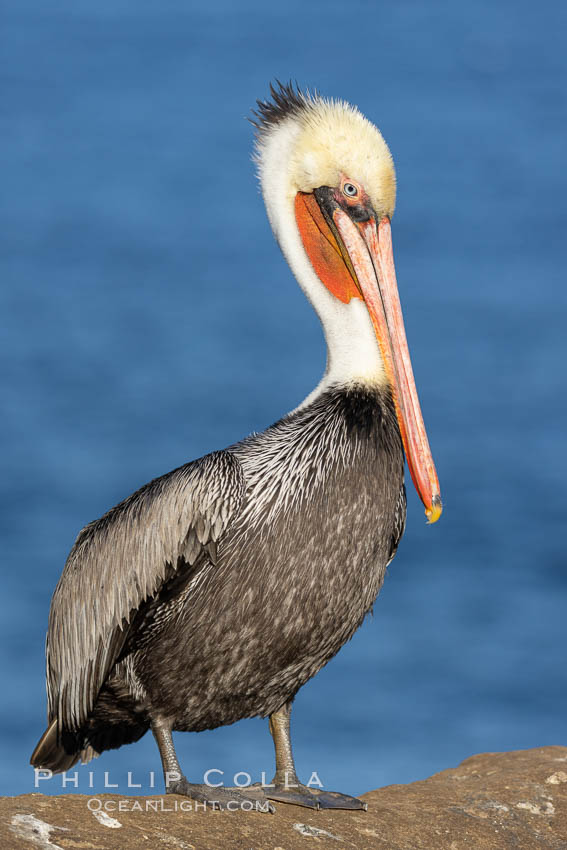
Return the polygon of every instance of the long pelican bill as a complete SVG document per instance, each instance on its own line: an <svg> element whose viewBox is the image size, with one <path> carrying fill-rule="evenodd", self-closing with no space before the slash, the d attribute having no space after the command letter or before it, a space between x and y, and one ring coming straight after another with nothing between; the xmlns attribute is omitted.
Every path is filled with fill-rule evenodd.
<svg viewBox="0 0 567 850"><path fill-rule="evenodd" d="M398 291L392 246L392 231L389 218L383 218L378 227L374 218L356 223L338 206L333 213L333 220L353 266L359 287L370 314L388 377L393 388L397 415L409 469L414 485L425 507L425 512L429 522L437 522L443 510L438 480L415 384Z"/></svg>
<svg viewBox="0 0 567 850"><path fill-rule="evenodd" d="M394 266L390 220L386 216L377 224L375 218L371 216L362 221L353 221L350 215L332 199L330 190L319 189L314 194L298 193L295 202L295 214L303 243L318 276L333 295L345 303L356 297L364 299L372 321L389 382L392 388L397 417L410 473L417 491L424 505L429 523L437 522L442 512L439 483L429 444L417 393L405 331Z"/></svg>
<svg viewBox="0 0 567 850"><path fill-rule="evenodd" d="M426 509L426 514L430 523L436 522L443 512L438 479L428 440L418 397L405 331L394 266L390 220L385 216L377 227L375 219L354 223L346 212L338 206L333 213L333 219L356 275L358 285L368 308L383 358L387 374L393 389L398 421L411 476L417 491Z"/></svg>

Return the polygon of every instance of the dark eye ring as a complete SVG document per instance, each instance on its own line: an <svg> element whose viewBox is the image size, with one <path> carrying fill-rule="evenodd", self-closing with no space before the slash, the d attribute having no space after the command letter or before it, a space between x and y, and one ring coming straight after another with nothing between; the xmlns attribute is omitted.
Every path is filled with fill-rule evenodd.
<svg viewBox="0 0 567 850"><path fill-rule="evenodd" d="M358 190L356 186L349 182L345 182L343 186L343 193L348 197L353 198L358 194Z"/></svg>

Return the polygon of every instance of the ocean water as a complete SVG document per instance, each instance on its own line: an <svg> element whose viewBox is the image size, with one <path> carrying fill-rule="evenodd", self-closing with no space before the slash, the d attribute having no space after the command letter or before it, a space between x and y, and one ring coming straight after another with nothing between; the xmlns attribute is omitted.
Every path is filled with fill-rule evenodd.
<svg viewBox="0 0 567 850"><path fill-rule="evenodd" d="M565 289L567 215L565 6L554 2L384 3L287 0L286 4L126 0L24 0L4 10L0 217L2 406L0 500L2 528L0 794L34 791L34 776L27 760L46 722L43 647L50 597L77 531L148 479L271 423L302 400L321 378L325 356L321 329L272 240L250 160L252 131L245 118L272 78L290 79L356 103L382 129L396 160L400 193L393 228L398 278L419 392L444 495L445 513L437 526L426 526L420 504L410 487L407 531L373 613L348 646L298 694L292 723L298 767L305 779L315 770L325 786L352 793L425 777L474 753L565 743L567 603ZM259 718L207 733L176 735L180 758L191 780L212 767L223 770L228 783L239 770L257 780L274 765L267 723ZM78 791L104 787L104 775L125 794L129 777L148 791L152 770L161 789L159 757L150 735L139 743L105 755L78 772ZM47 794L61 792L60 778L40 785Z"/></svg>

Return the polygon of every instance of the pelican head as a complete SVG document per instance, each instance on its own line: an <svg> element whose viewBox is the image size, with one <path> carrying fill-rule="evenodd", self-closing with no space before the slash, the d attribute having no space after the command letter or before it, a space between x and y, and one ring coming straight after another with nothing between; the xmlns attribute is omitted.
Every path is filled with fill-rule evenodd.
<svg viewBox="0 0 567 850"><path fill-rule="evenodd" d="M334 385L363 384L389 388L394 401L398 422L412 479L424 504L429 522L436 522L442 511L439 485L420 408L404 328L394 266L390 223L395 208L396 182L393 158L379 130L355 107L279 84L277 88L271 87L271 100L258 102L255 121L257 132L255 157L264 200L273 232L296 278L322 320L328 348L327 370L319 389Z"/></svg>

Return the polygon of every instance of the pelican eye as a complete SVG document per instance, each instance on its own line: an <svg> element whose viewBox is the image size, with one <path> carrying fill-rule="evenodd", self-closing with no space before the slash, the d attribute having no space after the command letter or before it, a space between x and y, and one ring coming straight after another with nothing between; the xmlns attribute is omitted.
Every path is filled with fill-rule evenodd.
<svg viewBox="0 0 567 850"><path fill-rule="evenodd" d="M355 198L358 193L358 188L353 184L349 182L345 182L343 185L342 190L345 195L350 198Z"/></svg>

